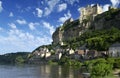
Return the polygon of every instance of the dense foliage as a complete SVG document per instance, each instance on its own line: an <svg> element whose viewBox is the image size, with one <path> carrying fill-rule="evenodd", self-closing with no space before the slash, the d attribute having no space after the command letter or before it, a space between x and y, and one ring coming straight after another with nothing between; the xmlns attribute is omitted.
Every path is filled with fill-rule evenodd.
<svg viewBox="0 0 120 78"><path fill-rule="evenodd" d="M73 39L69 41L65 41L65 42L67 46L68 47L72 47L74 49L77 47L81 46L85 44L86 44L87 48L92 49L94 49L99 51L103 50L101 51L107 50L108 50L108 49L113 43L120 42L120 29L119 29L112 27L113 28L109 29L103 30L105 29L99 30L91 30L86 32L79 37L75 38L73 38Z"/></svg>
<svg viewBox="0 0 120 78"><path fill-rule="evenodd" d="M80 61L74 59L74 60L69 58L68 56L65 56L61 58L58 62L59 65L65 65L75 67L80 68L82 64Z"/></svg>
<svg viewBox="0 0 120 78"><path fill-rule="evenodd" d="M120 68L120 58L109 58L103 59L105 58L98 58L100 59L91 60L90 62L90 60L83 63L84 66L86 66L87 71L91 73L90 74L91 78L103 78L112 74L112 71L117 68Z"/></svg>
<svg viewBox="0 0 120 78"><path fill-rule="evenodd" d="M0 64L10 64L23 63L27 62L28 58L28 55L31 53L27 52L20 52L16 53L10 53L2 55L0 55Z"/></svg>

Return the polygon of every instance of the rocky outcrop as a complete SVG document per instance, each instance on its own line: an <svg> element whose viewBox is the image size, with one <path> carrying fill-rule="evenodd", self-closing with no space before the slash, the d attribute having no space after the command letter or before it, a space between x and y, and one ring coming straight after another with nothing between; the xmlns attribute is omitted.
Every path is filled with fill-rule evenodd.
<svg viewBox="0 0 120 78"><path fill-rule="evenodd" d="M64 41L68 41L81 35L85 30L85 29L82 24L80 26L79 20L75 20L75 21L70 22L66 24L65 24L62 26L56 29L56 30L53 34L52 39L53 37L53 44L58 44L58 43L62 45L64 44Z"/></svg>
<svg viewBox="0 0 120 78"><path fill-rule="evenodd" d="M94 22L94 28L97 29L104 29L102 28L107 29L113 27L120 28L120 9L110 9L110 10L101 14L96 16Z"/></svg>

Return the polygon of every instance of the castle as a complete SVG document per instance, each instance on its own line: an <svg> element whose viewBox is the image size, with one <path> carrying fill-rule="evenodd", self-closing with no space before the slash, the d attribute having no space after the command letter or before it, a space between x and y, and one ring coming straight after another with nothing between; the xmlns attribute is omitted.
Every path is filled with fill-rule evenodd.
<svg viewBox="0 0 120 78"><path fill-rule="evenodd" d="M80 18L79 19L81 24L83 20L86 19L94 20L94 17L97 15L102 13L103 12L102 7L98 4L95 5L91 6L93 5L89 5L86 7L82 7L80 10Z"/></svg>
<svg viewBox="0 0 120 78"><path fill-rule="evenodd" d="M67 41L79 36L87 30L90 26L92 21L94 21L95 16L97 16L97 15L102 13L102 7L99 5L97 4L92 6L90 5L89 5L86 7L81 8L80 11L80 16L78 20L74 20L71 18L70 18L63 23L63 26L62 26L58 28L57 29L53 34L52 36L53 40L53 44L58 44L58 43L62 45L64 45L63 41Z"/></svg>

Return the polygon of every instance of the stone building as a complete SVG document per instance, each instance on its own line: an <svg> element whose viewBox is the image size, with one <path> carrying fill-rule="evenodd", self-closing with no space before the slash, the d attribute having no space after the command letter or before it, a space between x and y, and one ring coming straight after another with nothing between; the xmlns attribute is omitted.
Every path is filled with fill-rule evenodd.
<svg viewBox="0 0 120 78"><path fill-rule="evenodd" d="M51 52L49 52L48 48L45 47L41 47L37 49L38 50L33 51L33 55L35 55L37 57L43 58L43 57L47 58L51 56Z"/></svg>
<svg viewBox="0 0 120 78"><path fill-rule="evenodd" d="M94 20L94 17L97 15L102 13L103 11L101 6L97 4L92 6L90 5L89 5L86 7L81 8L80 11L80 22L81 24L84 19L89 19Z"/></svg>
<svg viewBox="0 0 120 78"><path fill-rule="evenodd" d="M114 57L120 57L120 43L115 43L109 47L109 56Z"/></svg>

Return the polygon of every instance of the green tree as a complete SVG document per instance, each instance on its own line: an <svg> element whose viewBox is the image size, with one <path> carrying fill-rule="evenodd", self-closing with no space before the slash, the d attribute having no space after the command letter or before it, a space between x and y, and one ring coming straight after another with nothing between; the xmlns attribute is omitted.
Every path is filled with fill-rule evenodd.
<svg viewBox="0 0 120 78"><path fill-rule="evenodd" d="M15 62L18 63L24 63L25 61L22 56L18 56L17 58L16 56Z"/></svg>

